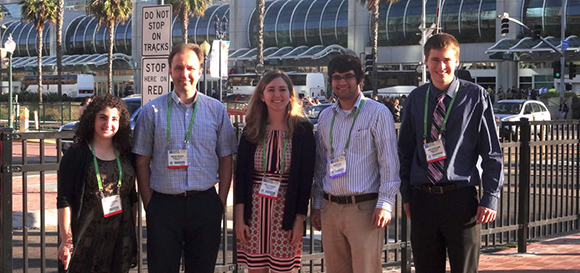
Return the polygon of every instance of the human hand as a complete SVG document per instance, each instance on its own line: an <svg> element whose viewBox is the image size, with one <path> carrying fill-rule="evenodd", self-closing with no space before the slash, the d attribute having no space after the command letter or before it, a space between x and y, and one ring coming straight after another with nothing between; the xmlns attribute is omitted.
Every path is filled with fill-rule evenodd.
<svg viewBox="0 0 580 273"><path fill-rule="evenodd" d="M314 209L310 218L311 224L313 228L319 231L323 230L322 229L321 222L321 211L318 209Z"/></svg>
<svg viewBox="0 0 580 273"><path fill-rule="evenodd" d="M290 243L291 245L295 245L299 243L302 238L302 236L304 233L304 226L303 224L304 220L301 216L297 216L295 221L294 222L293 228L290 232L289 236L291 240Z"/></svg>
<svg viewBox="0 0 580 273"><path fill-rule="evenodd" d="M403 206L404 211L407 217L407 218L411 219L410 207L409 203L404 203Z"/></svg>
<svg viewBox="0 0 580 273"><path fill-rule="evenodd" d="M482 206L478 206L477 215L477 223L478 225L495 221L497 213L496 211L486 207Z"/></svg>
<svg viewBox="0 0 580 273"><path fill-rule="evenodd" d="M236 221L235 228L236 235L239 240L244 244L249 244L248 241L248 240L250 236L250 231L249 226L245 224L243 220L239 221Z"/></svg>
<svg viewBox="0 0 580 273"><path fill-rule="evenodd" d="M391 213L379 208L375 208L375 209L372 216L373 220L373 221L372 225L376 228L383 228L388 225L390 224L391 218Z"/></svg>
<svg viewBox="0 0 580 273"><path fill-rule="evenodd" d="M58 256L59 260L63 263L65 271L66 270L67 270L71 259L73 250L73 246L72 241L68 240L63 240L60 245L58 251Z"/></svg>

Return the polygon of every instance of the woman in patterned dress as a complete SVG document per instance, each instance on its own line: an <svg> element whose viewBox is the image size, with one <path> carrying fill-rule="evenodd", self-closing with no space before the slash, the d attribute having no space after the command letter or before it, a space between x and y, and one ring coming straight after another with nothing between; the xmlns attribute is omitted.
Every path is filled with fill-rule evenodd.
<svg viewBox="0 0 580 273"><path fill-rule="evenodd" d="M262 77L255 90L248 106L247 123L240 141L237 157L236 178L234 188L236 199L235 209L236 213L235 230L237 237L238 263L247 266L250 272L290 272L300 268L300 260L302 252L302 239L313 177L315 154L315 143L312 124L304 116L300 101L296 96L292 82L287 75L279 71L272 71Z"/></svg>
<svg viewBox="0 0 580 273"><path fill-rule="evenodd" d="M135 230L136 203L138 199L135 188L134 160L131 151L131 132L128 112L123 101L115 96L107 94L95 97L82 115L75 133L75 143L63 156L58 173L58 195L57 199L60 242L58 253L60 271L73 272L114 272L125 273L136 264L137 250L137 242Z"/></svg>

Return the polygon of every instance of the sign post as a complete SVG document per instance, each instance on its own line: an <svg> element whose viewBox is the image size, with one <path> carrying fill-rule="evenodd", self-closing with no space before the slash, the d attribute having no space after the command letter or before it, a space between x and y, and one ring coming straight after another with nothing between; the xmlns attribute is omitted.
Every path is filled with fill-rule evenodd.
<svg viewBox="0 0 580 273"><path fill-rule="evenodd" d="M172 10L171 5L162 5L160 6L145 6L142 10L142 58L141 62L142 66L141 90L142 96L142 106L155 98L171 91L171 84L169 74L169 68L168 59L172 46Z"/></svg>

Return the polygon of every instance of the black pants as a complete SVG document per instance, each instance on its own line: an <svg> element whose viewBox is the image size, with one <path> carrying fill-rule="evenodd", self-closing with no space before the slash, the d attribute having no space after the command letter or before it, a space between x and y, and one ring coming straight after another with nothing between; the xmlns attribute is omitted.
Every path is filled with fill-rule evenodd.
<svg viewBox="0 0 580 273"><path fill-rule="evenodd" d="M417 273L428 272L445 272L446 254L448 254L451 268L451 272L477 272L480 247L480 226L476 225L476 219L478 203L478 197L475 187L464 187L441 194L431 194L418 189L414 189L410 203L411 219L411 240L415 266Z"/></svg>
<svg viewBox="0 0 580 273"><path fill-rule="evenodd" d="M185 272L192 272L209 273L214 272L220 241L221 227L220 223L223 211L223 205L214 188L212 188L204 192L184 198L154 192L147 208L147 252L149 273L179 273L180 260L183 252L185 260Z"/></svg>

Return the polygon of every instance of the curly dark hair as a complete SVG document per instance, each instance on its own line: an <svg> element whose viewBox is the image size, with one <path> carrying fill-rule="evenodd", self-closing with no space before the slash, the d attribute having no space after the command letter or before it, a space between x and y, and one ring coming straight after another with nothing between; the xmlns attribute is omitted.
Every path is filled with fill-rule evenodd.
<svg viewBox="0 0 580 273"><path fill-rule="evenodd" d="M120 154L126 154L131 152L131 140L130 115L123 101L119 97L109 94L95 96L82 115L76 129L74 139L75 143L84 143L88 144L91 143L94 137L94 128L96 114L107 107L118 109L120 115L119 120L119 127L117 132L113 138L113 143Z"/></svg>

